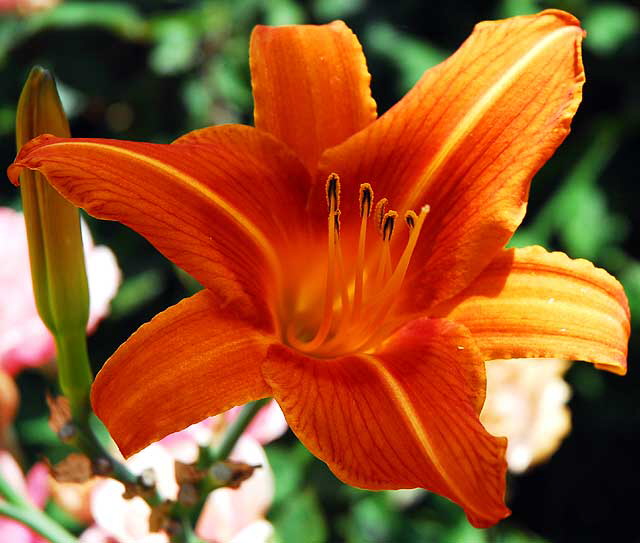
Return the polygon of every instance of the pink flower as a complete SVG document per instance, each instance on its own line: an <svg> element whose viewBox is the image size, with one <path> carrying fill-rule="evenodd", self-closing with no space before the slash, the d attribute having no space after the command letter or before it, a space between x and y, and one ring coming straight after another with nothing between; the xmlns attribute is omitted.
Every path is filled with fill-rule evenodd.
<svg viewBox="0 0 640 543"><path fill-rule="evenodd" d="M570 413L567 405L571 390L562 377L570 365L568 361L553 359L540 359L532 363L531 359L513 359L509 360L494 360L486 362L487 378L487 388L486 399L480 419L487 430L492 434L508 437L507 456L509 471L516 473L521 473L533 465L548 459L557 449L571 428Z"/></svg>
<svg viewBox="0 0 640 543"><path fill-rule="evenodd" d="M0 238L2 242L1 256L3 264L0 268L0 291L3 301L0 307L0 368L13 376L24 368L42 365L51 360L55 353L53 338L38 316L32 291L26 231L22 214L9 208L0 208ZM91 302L88 330L93 331L99 322L108 312L110 302L117 290L121 279L121 274L113 254L106 246L94 246L88 229L83 224L83 234Z"/></svg>
<svg viewBox="0 0 640 543"><path fill-rule="evenodd" d="M246 435L241 437L230 457L234 460L240 460L252 465L260 465L249 479L242 484L239 489L222 488L210 493L196 527L196 532L202 539L223 543L260 543L268 541L273 533L273 527L264 518L273 499L274 491L274 480L264 451L257 441Z"/></svg>
<svg viewBox="0 0 640 543"><path fill-rule="evenodd" d="M48 498L49 492L49 475L47 467L41 463L35 464L30 470L25 478L21 469L11 454L4 450L0 450L0 473L15 489L30 500L37 508L43 508ZM30 529L14 520L0 517L0 541L8 543L46 543L46 541Z"/></svg>
<svg viewBox="0 0 640 543"><path fill-rule="evenodd" d="M243 407L236 407L215 417L210 417L198 423L192 425L181 431L168 435L159 442L168 449L175 458L185 463L190 463L196 460L198 453L198 446L208 444L219 439L228 425L236 419ZM286 431L288 426L278 403L272 400L258 412L245 431L245 435L251 437L260 444L264 445L282 436Z"/></svg>
<svg viewBox="0 0 640 543"><path fill-rule="evenodd" d="M269 443L282 436L288 428L284 415L276 401L272 400L266 406L261 409L248 426L246 433L263 445ZM243 407L236 407L222 414L229 423L236 419Z"/></svg>
<svg viewBox="0 0 640 543"><path fill-rule="evenodd" d="M0 13L5 12L16 12L23 15L28 15L39 11L43 11L54 7L59 4L62 0L0 0Z"/></svg>
<svg viewBox="0 0 640 543"><path fill-rule="evenodd" d="M239 439L229 459L262 466L237 489L223 488L216 490L209 495L196 527L196 534L204 540L219 543L259 543L268 541L273 533L273 528L264 518L273 498L274 490L274 480L267 458L260 444L249 431ZM83 543L166 543L168 539L165 533L151 533L148 526L150 510L146 503L139 497L127 500L122 497L124 486L115 480L108 479L96 484L91 497L91 508L95 524L86 530L80 538ZM195 461L198 453L198 446L218 437L228 423L229 414L225 414L204 420L149 446L127 460L127 464L133 472L139 473L148 468L154 468L159 492L165 497L175 499L179 490L175 480L174 461L178 460L186 463ZM278 408L268 404L254 421L253 426L262 419L265 425L257 434L275 436L276 421L282 416ZM287 428L280 425L280 434Z"/></svg>

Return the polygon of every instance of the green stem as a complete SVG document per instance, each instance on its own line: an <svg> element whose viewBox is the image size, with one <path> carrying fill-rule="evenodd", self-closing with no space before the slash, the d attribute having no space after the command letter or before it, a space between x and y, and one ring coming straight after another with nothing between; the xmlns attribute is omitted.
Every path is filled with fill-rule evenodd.
<svg viewBox="0 0 640 543"><path fill-rule="evenodd" d="M140 484L140 477L134 473L123 463L112 456L97 436L89 424L87 418L87 424L79 428L80 432L78 445L90 458L94 459L101 458L107 460L112 471L106 475L125 484ZM158 493L157 488L141 496L151 507L157 506L163 502L164 498Z"/></svg>
<svg viewBox="0 0 640 543"><path fill-rule="evenodd" d="M178 540L181 543L206 543L196 535L194 531L190 521L188 517L184 517L182 523L182 532Z"/></svg>
<svg viewBox="0 0 640 543"><path fill-rule="evenodd" d="M215 461L225 460L231 452L240 437L250 423L261 408L265 406L270 400L270 398L265 398L250 403L244 406L240 414L229 427L224 435L221 443L215 451Z"/></svg>
<svg viewBox="0 0 640 543"><path fill-rule="evenodd" d="M86 340L85 330L81 330L77 333L67 334L54 334L57 350L59 377L60 386L63 393L69 400L73 418L80 427L85 426L90 412L89 403L89 397L93 377L91 372Z"/></svg>
<svg viewBox="0 0 640 543"><path fill-rule="evenodd" d="M6 502L0 502L0 516L10 518L19 522L30 528L52 543L77 543L77 539L73 535L56 523L44 513L36 509L32 506L26 507L19 506L15 504Z"/></svg>
<svg viewBox="0 0 640 543"><path fill-rule="evenodd" d="M0 495L8 502L12 504L23 508L28 507L32 507L31 502L19 492L0 474Z"/></svg>

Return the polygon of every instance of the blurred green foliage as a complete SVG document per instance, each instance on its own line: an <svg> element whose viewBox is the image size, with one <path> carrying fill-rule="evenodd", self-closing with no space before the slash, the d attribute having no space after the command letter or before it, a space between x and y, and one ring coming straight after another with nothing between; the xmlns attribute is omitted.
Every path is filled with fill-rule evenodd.
<svg viewBox="0 0 640 543"><path fill-rule="evenodd" d="M480 20L530 13L550 6L568 10L581 18L588 32L584 58L587 74L584 103L575 120L572 135L534 181L528 217L511 244L518 246L536 243L595 261L622 279L632 306L636 333L640 304L640 233L637 210L640 193L637 162L640 145L640 8L635 1L566 0L550 3L534 0L473 1L451 0L443 4L401 0L390 3L367 0L320 0L82 1L68 0L53 10L28 16L0 15L0 153L6 166L14 157L13 126L18 93L32 64L42 64L56 73L74 135L168 142L193 128L226 122L251 122L252 101L248 68L248 41L253 24L318 23L343 17L361 38L373 77L373 89L381 113L407 91L426 69L449 55ZM506 543L637 541L635 506L640 479L636 464L640 446L640 420L637 340L632 339L629 374L624 380L578 364L572 370L574 431L550 463L511 481L509 502L515 514L495 529L482 531L471 528L458 508L431 494L371 493L343 486L290 435L267 450L278 481L271 517L280 541L375 543L407 542ZM89 220L97 240L114 248L126 278L109 317L89 343L95 368L141 323L198 287L157 254L144 240L121 226ZM60 456L59 446L47 425L43 393L52 383L43 373L27 372L18 379L24 397L16 429L28 455ZM3 205L19 206L15 190L6 182L0 189Z"/></svg>

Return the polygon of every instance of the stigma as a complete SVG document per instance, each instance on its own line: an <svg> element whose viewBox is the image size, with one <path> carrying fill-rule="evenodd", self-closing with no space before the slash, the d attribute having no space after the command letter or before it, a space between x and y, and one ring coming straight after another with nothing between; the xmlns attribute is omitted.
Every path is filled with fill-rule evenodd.
<svg viewBox="0 0 640 543"><path fill-rule="evenodd" d="M403 283L423 225L430 208L425 204L418 213L412 210L404 212L404 226L397 211L389 208L389 202L385 197L375 202L373 189L370 183L362 183L357 196L360 218L357 236L345 236L348 240L343 248L340 215L341 188L339 176L333 172L326 181L325 190L327 206L326 255L326 269L323 294L316 300L313 313L317 316L311 328L305 323L300 323L300 315L289 315L283 328L285 335L284 339L290 346L311 356L329 358L371 350L389 334L384 325L393 307ZM402 227L409 229L406 244L400 255L393 259L391 243L394 235ZM377 242L373 243L366 238L372 235L377 236ZM302 284L298 288L304 291L306 285ZM348 222L351 227L358 222Z"/></svg>

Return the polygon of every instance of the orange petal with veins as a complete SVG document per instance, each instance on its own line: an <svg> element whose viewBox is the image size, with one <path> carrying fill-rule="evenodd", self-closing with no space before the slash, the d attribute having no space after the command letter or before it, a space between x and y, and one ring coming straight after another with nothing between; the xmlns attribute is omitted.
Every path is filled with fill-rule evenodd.
<svg viewBox="0 0 640 543"><path fill-rule="evenodd" d="M129 456L151 443L175 431L236 406L272 395L260 372L260 364L274 338L233 313L230 306L225 306L211 292L204 290L157 315L149 322L140 327L107 361L97 376L92 389L92 404L96 413L105 424L124 455Z"/></svg>
<svg viewBox="0 0 640 543"><path fill-rule="evenodd" d="M462 506L475 527L490 526L510 513L504 504L506 462L504 458L506 440L489 435L478 420L477 401L484 396L484 368L482 359L469 334L463 327L444 320L420 319L409 324L395 335L379 353L322 360L310 358L279 345L271 347L263 367L263 374L293 431L312 453L327 463L336 476L350 485L373 490L423 487L449 498Z"/></svg>
<svg viewBox="0 0 640 543"><path fill-rule="evenodd" d="M229 300L237 300L251 312L258 311L267 314L266 303L278 280L279 260L276 247L297 235L291 224L303 224L308 175L303 166L287 148L272 137L251 127L230 125L209 129L211 141L216 133L216 142L166 145L109 140L63 139L46 136L40 137L23 147L9 173L15 183L19 172L24 167L40 171L63 196L98 218L120 221L145 237L168 258L192 275L208 288L224 293Z"/></svg>
<svg viewBox="0 0 640 543"><path fill-rule="evenodd" d="M254 104L255 126L269 132L294 149L312 174L316 171L318 157L326 148L336 145L376 119L376 106L370 92L370 78L361 46L353 32L340 20L330 24L317 26L303 25L276 27L256 26L251 36L250 59Z"/></svg>
<svg viewBox="0 0 640 543"><path fill-rule="evenodd" d="M559 252L550 253L540 247L504 250L465 291L434 309L433 314L461 323L470 330L485 359L520 358L554 358L589 361L604 369L620 374L626 374L627 345L630 332L630 316L627 298L620 283L605 271L582 259L574 260Z"/></svg>
<svg viewBox="0 0 640 543"><path fill-rule="evenodd" d="M571 120L580 102L584 75L581 59L582 30L574 17L561 11L550 10L537 15L480 23L458 51L443 63L428 71L405 97L374 123L344 143L326 152L320 161L322 173L334 171L340 174L344 193L355 192L362 181L371 182L377 197L388 197L390 207L402 211L406 208L420 209L425 203L431 206L407 279L406 302L418 312L459 292L480 272L506 243L524 216L530 181L568 134ZM344 225L353 217L357 222L356 199L343 198L342 217Z"/></svg>

